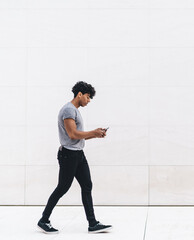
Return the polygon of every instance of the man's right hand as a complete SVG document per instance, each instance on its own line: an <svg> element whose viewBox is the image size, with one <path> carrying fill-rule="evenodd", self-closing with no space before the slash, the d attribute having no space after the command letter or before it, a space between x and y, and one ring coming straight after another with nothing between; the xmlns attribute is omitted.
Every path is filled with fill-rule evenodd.
<svg viewBox="0 0 194 240"><path fill-rule="evenodd" d="M102 138L106 136L106 132L105 129L102 128L98 128L93 131L96 138Z"/></svg>

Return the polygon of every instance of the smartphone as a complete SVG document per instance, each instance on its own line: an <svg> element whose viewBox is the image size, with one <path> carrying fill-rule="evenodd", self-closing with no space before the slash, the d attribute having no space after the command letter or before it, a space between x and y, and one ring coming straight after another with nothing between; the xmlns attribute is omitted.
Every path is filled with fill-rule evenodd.
<svg viewBox="0 0 194 240"><path fill-rule="evenodd" d="M109 127L105 129L105 133L109 128Z"/></svg>

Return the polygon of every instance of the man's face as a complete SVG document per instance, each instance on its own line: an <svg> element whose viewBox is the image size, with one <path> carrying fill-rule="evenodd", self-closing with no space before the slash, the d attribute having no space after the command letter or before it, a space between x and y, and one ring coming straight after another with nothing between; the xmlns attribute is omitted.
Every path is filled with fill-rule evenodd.
<svg viewBox="0 0 194 240"><path fill-rule="evenodd" d="M87 94L83 94L81 93L80 101L80 105L83 107L87 105L90 101L90 94L86 93Z"/></svg>

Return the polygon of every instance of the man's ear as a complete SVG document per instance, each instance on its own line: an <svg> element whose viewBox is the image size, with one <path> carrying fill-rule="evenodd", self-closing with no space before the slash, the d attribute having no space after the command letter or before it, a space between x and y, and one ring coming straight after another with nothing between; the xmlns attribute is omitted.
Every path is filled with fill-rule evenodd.
<svg viewBox="0 0 194 240"><path fill-rule="evenodd" d="M83 94L81 92L78 92L79 99Z"/></svg>

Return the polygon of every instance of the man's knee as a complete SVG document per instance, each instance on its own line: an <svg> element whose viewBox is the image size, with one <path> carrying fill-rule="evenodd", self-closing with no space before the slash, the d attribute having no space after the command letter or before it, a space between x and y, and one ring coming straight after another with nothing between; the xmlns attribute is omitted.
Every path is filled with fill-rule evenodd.
<svg viewBox="0 0 194 240"><path fill-rule="evenodd" d="M91 192L92 191L92 187L93 187L92 181L88 181L87 184L85 184L82 188L82 192Z"/></svg>
<svg viewBox="0 0 194 240"><path fill-rule="evenodd" d="M68 186L69 187L65 186L57 186L56 190L60 198L68 191L70 187Z"/></svg>

